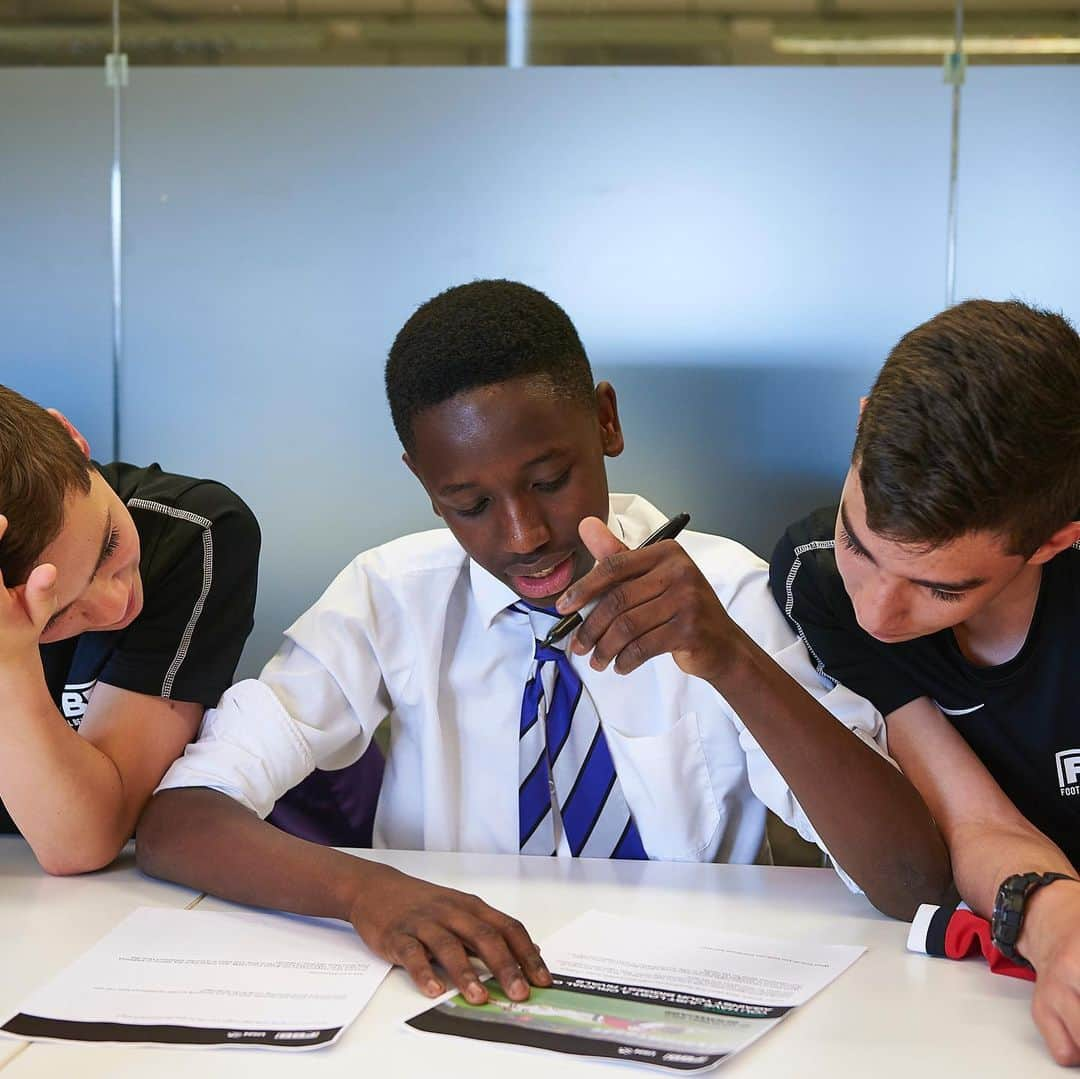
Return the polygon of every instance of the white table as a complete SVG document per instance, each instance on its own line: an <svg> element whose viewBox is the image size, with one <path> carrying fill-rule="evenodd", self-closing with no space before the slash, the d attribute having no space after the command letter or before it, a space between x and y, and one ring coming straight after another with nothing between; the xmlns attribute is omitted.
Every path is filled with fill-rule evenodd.
<svg viewBox="0 0 1080 1079"><path fill-rule="evenodd" d="M378 852L375 857L425 878L478 893L494 905L519 916L539 940L587 908L765 935L868 946L869 951L839 980L750 1049L721 1067L726 1076L828 1077L873 1075L873 1079L978 1076L1062 1076L1044 1049L1029 1015L1031 984L991 975L981 962L954 963L906 953L906 926L877 915L863 898L850 895L830 870L659 863L634 863L409 852ZM225 1050L183 1051L36 1044L7 1063L1 1079L57 1079L62 1076L170 1079L195 1074L201 1079L259 1074L260 1079L294 1079L298 1074L355 1079L376 1076L458 1075L548 1079L557 1075L645 1074L626 1065L592 1062L415 1033L401 1028L401 1019L421 1009L425 1002L401 971L394 970L363 1014L335 1047L297 1055ZM62 962L59 943L31 968L29 947L4 982L8 996L17 996ZM121 870L108 910L147 902ZM71 910L79 903L60 892L66 882L42 882L43 906ZM200 909L236 909L218 900L203 899ZM86 933L62 958L72 957L94 934ZM112 914L99 918L101 932L117 919ZM169 902L172 893L160 892L156 902ZM44 911L28 916L51 921Z"/></svg>
<svg viewBox="0 0 1080 1079"><path fill-rule="evenodd" d="M5 1019L35 986L42 984L122 920L132 910L139 906L187 907L198 900L199 892L150 880L135 869L133 855L127 850L115 864L101 872L68 878L50 877L40 869L29 847L20 836L6 835L0 837L0 1010ZM25 1044L0 1038L0 1068L23 1051Z"/></svg>

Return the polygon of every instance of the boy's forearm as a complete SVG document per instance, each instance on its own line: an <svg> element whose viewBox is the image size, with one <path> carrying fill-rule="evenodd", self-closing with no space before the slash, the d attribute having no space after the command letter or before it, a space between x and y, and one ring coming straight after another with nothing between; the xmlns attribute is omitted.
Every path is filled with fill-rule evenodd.
<svg viewBox="0 0 1080 1079"><path fill-rule="evenodd" d="M0 796L23 836L27 839L42 867L52 874L70 874L100 868L114 859L128 837L123 831L123 794L120 776L112 760L74 731L55 708L36 657L35 662L0 671L0 700L4 701L0 732Z"/></svg>
<svg viewBox="0 0 1080 1079"><path fill-rule="evenodd" d="M537 947L521 924L474 896L411 877L389 866L337 852L281 832L223 794L203 788L166 790L154 796L140 821L137 834L137 863L148 873L236 901L313 916L347 920L374 953L405 967L417 986L431 998L455 984L471 1003L482 1004L489 998L469 957L477 956L489 967L511 1000L525 1000L529 994L529 984L550 986L551 980ZM446 976L436 976L435 965L441 966Z"/></svg>
<svg viewBox="0 0 1080 1079"><path fill-rule="evenodd" d="M1077 872L1062 851L1048 838L1032 826L1021 828L972 823L961 826L948 836L957 888L962 898L979 914L990 918L998 888L1004 879L1013 874L1032 872L1058 872L1076 877Z"/></svg>
<svg viewBox="0 0 1080 1079"><path fill-rule="evenodd" d="M998 888L1006 878L1015 874L1056 872L1077 879L1077 871L1062 851L1047 837L1032 826L1021 828L972 823L957 828L949 838L958 892L967 904L984 917L991 917ZM1066 908L1059 900L1059 885L1035 892L1025 909L1024 927L1018 945L1021 953L1038 967L1046 962L1062 935L1080 932L1080 885L1069 884Z"/></svg>
<svg viewBox="0 0 1080 1079"><path fill-rule="evenodd" d="M163 791L153 797L138 823L136 848L138 865L144 872L237 902L312 916L350 920L353 908L365 885L365 879L384 867L296 838L272 826L224 794L204 788L183 788Z"/></svg>
<svg viewBox="0 0 1080 1079"><path fill-rule="evenodd" d="M951 870L946 846L922 798L901 772L833 717L741 630L725 670L711 682L735 710L770 760L783 776L824 844L879 910L894 917L910 919L921 902L940 902L951 885Z"/></svg>

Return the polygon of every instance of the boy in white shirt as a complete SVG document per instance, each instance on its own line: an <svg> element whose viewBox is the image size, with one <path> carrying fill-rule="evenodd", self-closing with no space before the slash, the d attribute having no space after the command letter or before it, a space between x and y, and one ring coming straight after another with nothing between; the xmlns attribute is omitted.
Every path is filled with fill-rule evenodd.
<svg viewBox="0 0 1080 1079"><path fill-rule="evenodd" d="M624 449L613 388L596 384L580 341L566 314L541 292L507 281L481 281L449 290L420 307L397 336L386 369L387 393L406 461L448 528L406 537L358 556L294 625L259 679L234 686L203 722L200 738L169 771L139 827L139 862L148 872L244 902L349 920L372 949L403 966L429 996L444 990L433 963L475 1003L487 997L467 956L481 957L513 1000L549 979L538 950L521 925L475 898L282 834L261 821L276 798L316 768L341 768L360 757L381 721L390 719L390 751L374 829L377 846L590 856L753 861L764 839L764 802L833 855L848 880L887 913L908 917L920 901L939 899L949 880L948 860L934 823L912 787L879 750L880 718L860 697L825 685L769 596L766 563L731 541L696 533L633 551L664 517L642 498L608 495L604 459ZM558 615L599 598L568 653L540 645Z"/></svg>

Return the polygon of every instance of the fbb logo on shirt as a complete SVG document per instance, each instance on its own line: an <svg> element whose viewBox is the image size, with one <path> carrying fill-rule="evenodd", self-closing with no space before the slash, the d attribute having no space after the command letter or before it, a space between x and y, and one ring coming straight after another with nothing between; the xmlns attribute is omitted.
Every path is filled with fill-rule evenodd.
<svg viewBox="0 0 1080 1079"><path fill-rule="evenodd" d="M1080 794L1080 749L1073 749L1058 752L1055 757L1061 795L1068 797Z"/></svg>
<svg viewBox="0 0 1080 1079"><path fill-rule="evenodd" d="M96 680L85 683L66 685L61 695L61 709L64 716L74 729L78 729L87 709L88 703L93 689L96 684Z"/></svg>

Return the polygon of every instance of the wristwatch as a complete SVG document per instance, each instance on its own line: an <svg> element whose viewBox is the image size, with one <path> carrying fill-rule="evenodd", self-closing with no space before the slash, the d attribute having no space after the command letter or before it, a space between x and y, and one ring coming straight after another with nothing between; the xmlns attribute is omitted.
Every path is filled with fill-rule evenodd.
<svg viewBox="0 0 1080 1079"><path fill-rule="evenodd" d="M1055 872L1039 873L1030 873L1011 875L1003 881L998 890L995 901L991 924L993 942L1001 953L1014 962L1029 968L1031 964L1015 948L1022 928L1027 900L1036 890L1056 880L1073 880L1077 879L1064 874Z"/></svg>

